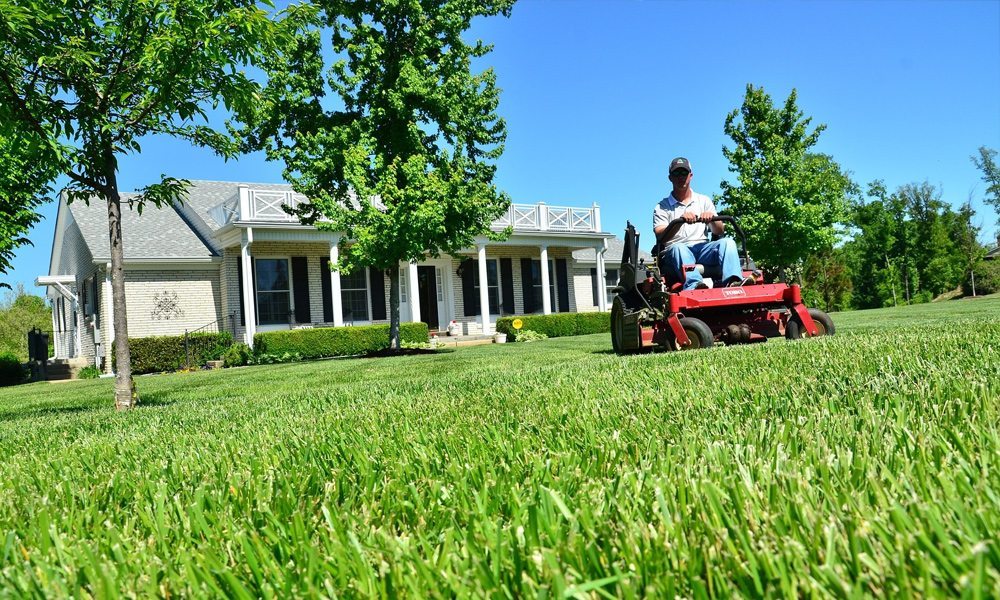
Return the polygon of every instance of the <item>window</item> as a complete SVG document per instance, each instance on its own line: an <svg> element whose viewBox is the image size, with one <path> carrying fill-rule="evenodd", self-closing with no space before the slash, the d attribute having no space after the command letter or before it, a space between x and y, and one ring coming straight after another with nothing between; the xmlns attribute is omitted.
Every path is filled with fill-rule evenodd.
<svg viewBox="0 0 1000 600"><path fill-rule="evenodd" d="M257 285L257 299L258 321L260 325L273 325L290 324L290 296L291 292L288 259L283 258L277 259L257 258L255 262Z"/></svg>
<svg viewBox="0 0 1000 600"><path fill-rule="evenodd" d="M532 260L532 268L531 279L533 288L534 302L538 312L543 311L543 303L541 287L542 283L540 266L541 260ZM556 280L555 273L554 262L551 258L548 262L548 270L550 301L550 308L552 312L558 312L558 306L556 296Z"/></svg>
<svg viewBox="0 0 1000 600"><path fill-rule="evenodd" d="M607 305L610 306L613 302L614 295L612 291L618 284L619 274L619 268L607 268L605 274L605 289L607 301Z"/></svg>
<svg viewBox="0 0 1000 600"><path fill-rule="evenodd" d="M370 321L369 309L367 269L356 269L349 274L341 273L342 316L345 322Z"/></svg>
<svg viewBox="0 0 1000 600"><path fill-rule="evenodd" d="M499 280L499 272L497 259L486 259L487 275L487 290L489 306L489 313L499 315L501 302ZM478 264L473 264L473 281L478 299L480 285Z"/></svg>

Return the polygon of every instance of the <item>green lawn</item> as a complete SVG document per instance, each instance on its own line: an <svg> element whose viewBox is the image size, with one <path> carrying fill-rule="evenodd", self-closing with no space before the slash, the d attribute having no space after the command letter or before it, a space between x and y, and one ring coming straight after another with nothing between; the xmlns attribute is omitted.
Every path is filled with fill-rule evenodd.
<svg viewBox="0 0 1000 600"><path fill-rule="evenodd" d="M607 335L466 348L433 356L316 362L138 378L143 405L126 415L113 412L110 380L0 388L0 596L175 596L287 597L310 596L655 596L1000 596L1000 298L835 315L837 337L624 358L613 355Z"/></svg>

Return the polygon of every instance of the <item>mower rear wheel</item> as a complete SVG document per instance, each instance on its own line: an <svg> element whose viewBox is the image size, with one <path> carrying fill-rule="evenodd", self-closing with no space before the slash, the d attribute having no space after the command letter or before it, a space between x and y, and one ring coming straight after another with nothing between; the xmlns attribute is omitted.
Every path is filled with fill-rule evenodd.
<svg viewBox="0 0 1000 600"><path fill-rule="evenodd" d="M693 350L710 347L714 346L714 337L712 332L708 325L703 321L699 319L691 317L680 318L680 322L691 343L686 346L680 346L675 339L673 343L677 350Z"/></svg>
<svg viewBox="0 0 1000 600"><path fill-rule="evenodd" d="M624 310L623 303L620 297L615 297L613 301L610 317L610 326L613 350L617 354L624 354L622 340L623 336L624 318Z"/></svg>
<svg viewBox="0 0 1000 600"><path fill-rule="evenodd" d="M824 312L818 309L810 308L808 312L817 328L817 335L816 337L835 334L835 327L831 318ZM790 340L796 340L805 337L810 337L803 324L797 315L793 313L793 315L786 324L785 331L786 338Z"/></svg>

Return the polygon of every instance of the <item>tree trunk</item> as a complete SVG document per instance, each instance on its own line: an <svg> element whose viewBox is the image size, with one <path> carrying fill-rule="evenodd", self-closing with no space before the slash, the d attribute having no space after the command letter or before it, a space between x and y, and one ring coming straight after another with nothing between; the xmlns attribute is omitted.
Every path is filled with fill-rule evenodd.
<svg viewBox="0 0 1000 600"><path fill-rule="evenodd" d="M390 304L390 349L397 350L401 349L400 338L400 314L399 268L398 263L394 263L389 269L390 287L390 292L389 296ZM410 298L411 303L417 299Z"/></svg>
<svg viewBox="0 0 1000 600"><path fill-rule="evenodd" d="M114 172L108 178L108 208L111 260L111 274L114 330L115 374L115 405L117 410L129 410L139 401L131 371L131 362L128 338L124 274L124 254L122 240L121 215L121 201Z"/></svg>

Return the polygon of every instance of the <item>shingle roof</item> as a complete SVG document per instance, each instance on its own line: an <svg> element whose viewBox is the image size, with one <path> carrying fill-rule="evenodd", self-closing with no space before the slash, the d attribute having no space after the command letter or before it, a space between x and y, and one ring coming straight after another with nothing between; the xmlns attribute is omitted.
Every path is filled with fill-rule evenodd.
<svg viewBox="0 0 1000 600"><path fill-rule="evenodd" d="M127 200L136 194L126 193L122 195L122 231L125 260L133 260L153 258L208 258L216 255L173 207L158 209L152 206L145 207L141 215L128 207ZM67 206L78 224L85 241L95 259L108 259L110 255L110 243L107 206L101 199L93 198L89 204L77 200Z"/></svg>
<svg viewBox="0 0 1000 600"><path fill-rule="evenodd" d="M620 264L624 249L624 240L617 237L609 239L607 249L605 252L605 262L606 266L612 266ZM592 249L575 250L572 254L573 258L578 262L585 263L592 263L596 262L596 252ZM638 255L640 260L644 259L648 263L652 262L652 256L644 250L640 249Z"/></svg>

